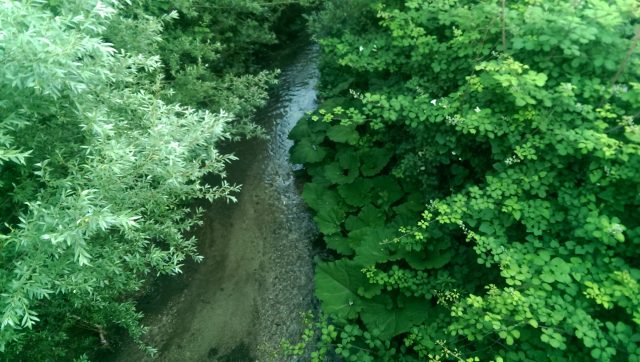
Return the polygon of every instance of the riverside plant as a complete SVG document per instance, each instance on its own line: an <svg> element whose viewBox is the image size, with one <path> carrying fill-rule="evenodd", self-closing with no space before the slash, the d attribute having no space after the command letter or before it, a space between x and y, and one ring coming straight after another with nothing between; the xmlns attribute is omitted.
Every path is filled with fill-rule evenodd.
<svg viewBox="0 0 640 362"><path fill-rule="evenodd" d="M599 360L640 360L640 271L638 267L640 158L640 130L634 122L640 111L640 59L638 52L640 7L636 1L448 1L378 1L329 2L310 22L323 53L320 111L302 120L289 136L295 141L291 159L306 166L303 195L333 256L316 266L316 291L326 323L309 327L318 332L318 342L348 361L489 360Z"/></svg>

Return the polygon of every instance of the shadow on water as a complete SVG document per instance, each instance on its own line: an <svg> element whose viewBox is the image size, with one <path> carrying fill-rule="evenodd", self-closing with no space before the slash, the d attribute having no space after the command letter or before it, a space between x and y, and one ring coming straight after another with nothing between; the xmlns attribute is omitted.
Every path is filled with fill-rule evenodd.
<svg viewBox="0 0 640 362"><path fill-rule="evenodd" d="M241 159L228 166L228 181L244 185L236 203L215 202L206 213L203 225L195 233L200 242L200 252L206 259L200 264L191 263L185 266L183 274L177 277L159 279L138 305L145 315L145 323L150 329L145 340L159 349L157 361L217 361L222 362L268 360L271 353L277 349L282 339L296 337L302 330L300 313L314 308L313 285L313 243L318 234L296 186L294 175L295 166L289 162L289 149L293 143L286 136L299 119L316 107L316 84L319 76L317 67L318 47L305 41L287 47L288 52L282 52L278 64L282 70L279 85L273 90L270 102L257 114L257 122L263 126L269 135L268 140L248 140L229 147ZM151 361L132 344L126 345L107 359L113 361Z"/></svg>

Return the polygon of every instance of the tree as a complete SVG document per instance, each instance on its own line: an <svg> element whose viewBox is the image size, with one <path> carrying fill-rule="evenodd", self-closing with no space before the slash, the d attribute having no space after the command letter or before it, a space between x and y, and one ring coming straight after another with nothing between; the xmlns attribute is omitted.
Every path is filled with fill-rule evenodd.
<svg viewBox="0 0 640 362"><path fill-rule="evenodd" d="M3 0L0 4L1 37L2 41L0 83L2 118L0 122L0 221L1 259L0 280L2 321L0 325L0 349L7 360L67 359L108 341L104 335L122 327L138 341L144 330L132 298L138 294L146 279L157 274L177 274L186 257L199 260L195 239L186 237L185 232L198 222L199 211L191 211L188 202L194 198L231 199L238 188L225 182L224 165L235 158L216 151L217 144L230 137L230 115L223 112L210 113L164 102L161 97L165 91L160 58L154 54L162 29L162 20L146 17L138 20L150 25L127 33L132 49L117 48L104 40L130 30L133 23L117 14L124 6L115 1L37 1L27 2ZM218 174L223 180L218 186L202 183L202 176L209 173Z"/></svg>

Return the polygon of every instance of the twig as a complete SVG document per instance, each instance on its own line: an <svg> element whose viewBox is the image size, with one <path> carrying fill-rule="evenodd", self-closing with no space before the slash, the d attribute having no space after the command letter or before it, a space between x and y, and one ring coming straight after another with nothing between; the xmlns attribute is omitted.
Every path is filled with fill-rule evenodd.
<svg viewBox="0 0 640 362"><path fill-rule="evenodd" d="M505 14L506 0L502 0L501 17L502 38L502 42L503 52L506 52L506 25Z"/></svg>
<svg viewBox="0 0 640 362"><path fill-rule="evenodd" d="M640 39L640 26L638 26L635 32L635 36L631 40L632 43L627 51L625 58L622 62L618 68L617 72L611 80L610 89L613 89L619 78L624 72L632 55L636 48ZM603 106L606 99L606 94L604 94L599 106L600 109Z"/></svg>
<svg viewBox="0 0 640 362"><path fill-rule="evenodd" d="M611 87L613 87L622 73L624 72L627 66L632 54L637 46L640 39L640 25L636 30L634 38L632 39L632 43L626 54L625 58L621 64L615 75L612 79L611 83Z"/></svg>
<svg viewBox="0 0 640 362"><path fill-rule="evenodd" d="M106 348L111 347L106 337L106 333L102 325L96 324L91 323L84 320L76 315L71 315L71 317L75 318L79 326L79 327L98 333L101 345Z"/></svg>

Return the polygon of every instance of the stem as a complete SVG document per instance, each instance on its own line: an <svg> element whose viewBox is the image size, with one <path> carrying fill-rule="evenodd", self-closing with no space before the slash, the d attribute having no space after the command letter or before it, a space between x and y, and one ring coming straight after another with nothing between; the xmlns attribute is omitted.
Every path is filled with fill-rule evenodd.
<svg viewBox="0 0 640 362"><path fill-rule="evenodd" d="M502 38L502 44L503 52L506 52L506 25L505 14L506 0L502 0L501 14L501 18Z"/></svg>
<svg viewBox="0 0 640 362"><path fill-rule="evenodd" d="M613 87L618 80L618 79L626 69L627 66L632 54L637 46L640 39L640 25L636 30L634 38L632 39L632 43L626 54L625 58L618 69L611 82L611 87Z"/></svg>
<svg viewBox="0 0 640 362"><path fill-rule="evenodd" d="M76 319L78 326L84 329L98 333L100 342L103 347L107 348L111 347L110 346L109 342L106 337L106 332L102 325L96 324L91 323L87 321L76 315L71 315L72 318Z"/></svg>
<svg viewBox="0 0 640 362"><path fill-rule="evenodd" d="M631 44L628 50L624 59L620 65L617 71L611 80L610 89L613 89L619 78L624 72L632 55L636 48L640 39L640 26L638 26L635 32L635 36L631 40ZM606 94L604 94L599 107L603 106L606 99Z"/></svg>
<svg viewBox="0 0 640 362"><path fill-rule="evenodd" d="M96 325L97 329L97 331L99 334L100 341L103 347L109 347L109 343L107 339L106 338L106 334L104 330L101 325Z"/></svg>

